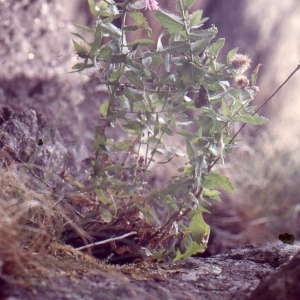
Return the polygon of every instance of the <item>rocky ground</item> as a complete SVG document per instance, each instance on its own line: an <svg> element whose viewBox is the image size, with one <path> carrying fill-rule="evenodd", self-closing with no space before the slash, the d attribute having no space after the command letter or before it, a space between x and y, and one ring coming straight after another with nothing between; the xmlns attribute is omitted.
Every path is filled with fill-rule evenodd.
<svg viewBox="0 0 300 300"><path fill-rule="evenodd" d="M292 258L300 249L300 247L279 244L260 247L246 247L242 249L233 250L228 253L207 258L192 258L175 263L163 264L145 264L117 266L104 264L67 246L52 245L52 254L35 256L35 266L22 276L16 277L1 275L0 292L1 299L12 300L35 300L92 299L111 300L116 299L159 300L164 299L181 300L220 299L224 300L263 299L272 299L276 300L289 299L299 299L299 254Z"/></svg>

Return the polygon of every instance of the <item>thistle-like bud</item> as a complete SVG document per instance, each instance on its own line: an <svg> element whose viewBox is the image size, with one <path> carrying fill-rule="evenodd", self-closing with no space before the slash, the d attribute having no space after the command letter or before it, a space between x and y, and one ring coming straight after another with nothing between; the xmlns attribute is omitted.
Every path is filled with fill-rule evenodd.
<svg viewBox="0 0 300 300"><path fill-rule="evenodd" d="M244 89L249 86L249 81L246 76L242 75L240 75L236 77L235 76L234 81L235 85L237 88Z"/></svg>
<svg viewBox="0 0 300 300"><path fill-rule="evenodd" d="M230 61L229 65L236 73L240 75L244 73L250 66L251 62L251 60L248 55L239 54L235 54L231 60Z"/></svg>

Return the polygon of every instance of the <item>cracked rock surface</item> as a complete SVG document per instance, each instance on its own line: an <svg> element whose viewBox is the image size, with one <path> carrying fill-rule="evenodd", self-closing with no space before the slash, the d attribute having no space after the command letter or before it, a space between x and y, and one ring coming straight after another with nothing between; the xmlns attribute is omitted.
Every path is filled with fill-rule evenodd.
<svg viewBox="0 0 300 300"><path fill-rule="evenodd" d="M51 264L51 276L46 277L34 275L28 278L31 285L30 289L20 286L13 278L1 276L1 299L25 300L30 299L60 300L67 299L95 299L108 300L113 299L134 300L153 300L168 299L177 300L208 299L237 300L248 299L253 291L252 299L297 299L294 294L298 292L298 278L299 254L292 258L300 249L300 246L293 246L280 244L258 247L251 246L236 250L232 250L228 253L207 258L192 258L179 262L164 264L148 264L144 263L134 265L114 266L100 263L88 257L83 258L83 254L73 249L69 257L64 257L60 266L58 256L55 263L48 257L36 258L41 260L41 264ZM273 284L278 288L277 297L265 287ZM265 278L269 278L266 282L259 285ZM287 273L287 269L295 273Z"/></svg>

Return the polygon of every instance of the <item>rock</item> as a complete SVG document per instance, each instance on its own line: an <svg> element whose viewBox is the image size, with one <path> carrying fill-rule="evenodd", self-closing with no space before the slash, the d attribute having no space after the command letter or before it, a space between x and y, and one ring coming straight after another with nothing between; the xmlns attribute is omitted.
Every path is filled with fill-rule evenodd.
<svg viewBox="0 0 300 300"><path fill-rule="evenodd" d="M291 300L298 300L300 296L300 284L299 286L300 278L300 251L292 259L289 263L284 266L277 271L271 274L261 282L251 295L250 300L263 300L267 299L278 300L286 299Z"/></svg>
<svg viewBox="0 0 300 300"><path fill-rule="evenodd" d="M65 157L67 154L67 150L62 143L62 139L57 131L49 131L45 124L44 118L36 113L36 111L29 109L19 112L16 111L7 107L0 107L0 162L3 167L10 167L15 162L22 164L24 163L29 164L34 173L44 179L47 178L47 179L51 185L60 183L62 185L62 179L57 180L58 176L52 179L49 175L49 169L52 175L60 170L56 167L62 168L64 165L62 161L66 162Z"/></svg>
<svg viewBox="0 0 300 300"><path fill-rule="evenodd" d="M163 299L182 300L211 300L215 299L230 300L246 300L261 281L269 275L276 276L287 269L290 264L295 265L295 273L299 268L294 264L299 262L299 253L290 261L291 257L300 250L300 247L280 244L261 247L252 246L230 251L226 254L218 255L208 258L192 258L174 263L160 264L151 264L147 263L116 266L100 263L70 247L58 246L55 257L35 255L35 266L40 265L40 270L37 266L33 273L26 273L27 279L30 284L27 289L19 284L15 278L1 274L1 299L30 300L42 299L46 300L75 299L93 299L110 300L114 299L131 300L135 299L142 300L159 300ZM270 294L252 299L299 299L294 297L274 297ZM289 274L285 282L298 282L300 271L293 281L290 275L296 276L296 274ZM51 278L45 273L45 269L42 268L43 264L51 266ZM285 295L296 295L296 289ZM279 290L278 296L283 295ZM30 289L34 291L34 295Z"/></svg>

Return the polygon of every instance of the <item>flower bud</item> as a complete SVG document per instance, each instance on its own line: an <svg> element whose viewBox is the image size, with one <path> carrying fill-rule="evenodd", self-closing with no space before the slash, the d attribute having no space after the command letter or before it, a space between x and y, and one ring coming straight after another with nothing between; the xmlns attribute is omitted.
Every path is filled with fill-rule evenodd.
<svg viewBox="0 0 300 300"><path fill-rule="evenodd" d="M236 73L240 75L244 73L250 66L251 60L248 56L248 55L239 54L235 54L231 60L230 61L229 65Z"/></svg>

